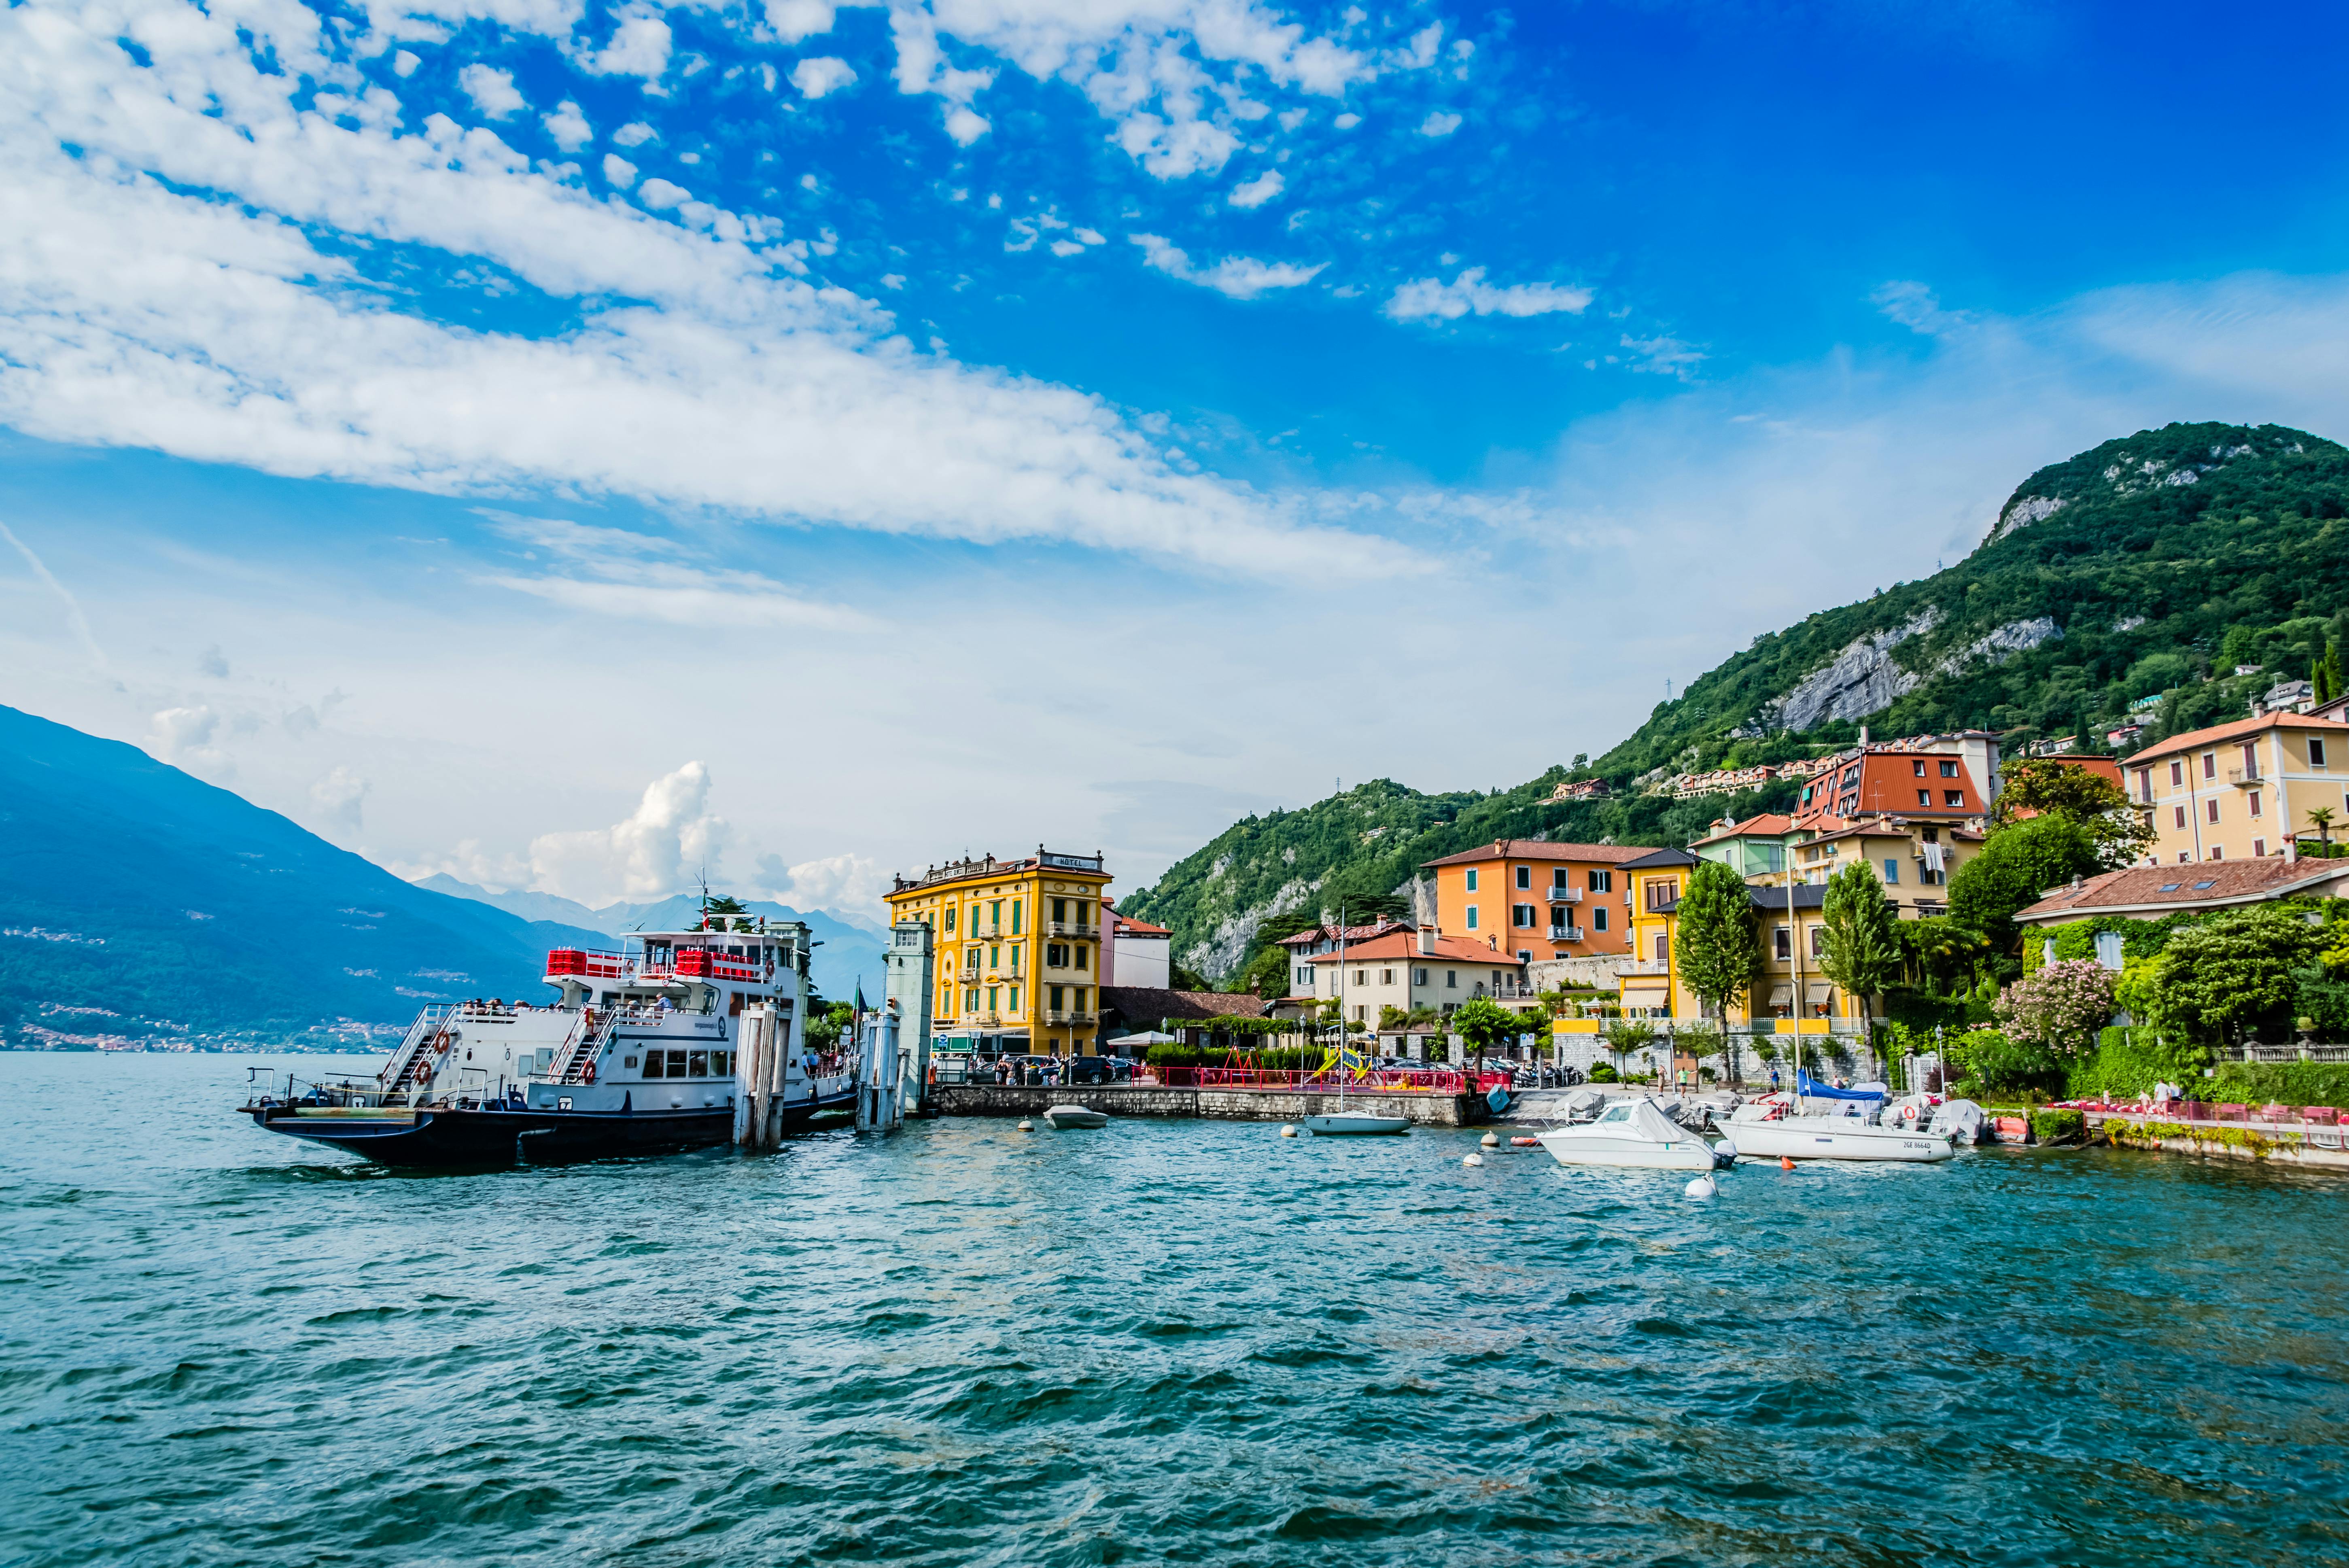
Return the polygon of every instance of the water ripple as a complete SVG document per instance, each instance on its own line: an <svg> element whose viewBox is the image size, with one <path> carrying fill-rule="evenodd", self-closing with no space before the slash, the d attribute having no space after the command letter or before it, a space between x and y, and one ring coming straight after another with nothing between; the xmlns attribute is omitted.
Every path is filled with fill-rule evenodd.
<svg viewBox="0 0 2349 1568"><path fill-rule="evenodd" d="M10 1563L728 1564L740 1563L1709 1564L2349 1562L2349 1486L2337 1434L2349 1412L2347 1183L2252 1167L2115 1152L1984 1152L1936 1171L1744 1169L1709 1205L1686 1202L1669 1174L1562 1171L1536 1152L1462 1168L1459 1135L1340 1143L1279 1140L1273 1127L1164 1121L1066 1135L983 1121L920 1125L888 1141L816 1132L768 1157L714 1151L573 1167L425 1174L388 1171L264 1135L230 1117L244 1060L0 1056L0 1560Z"/></svg>

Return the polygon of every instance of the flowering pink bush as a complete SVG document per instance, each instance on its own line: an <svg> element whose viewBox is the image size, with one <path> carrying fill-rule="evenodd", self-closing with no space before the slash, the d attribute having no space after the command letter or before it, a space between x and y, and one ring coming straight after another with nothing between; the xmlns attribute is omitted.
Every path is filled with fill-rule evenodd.
<svg viewBox="0 0 2349 1568"><path fill-rule="evenodd" d="M2054 963L2004 988L1992 1008L2008 1036L2017 1040L2037 1042L2064 1058L2084 1057L2095 1048L2099 1029L2112 1017L2115 1008L2115 975L2094 959Z"/></svg>

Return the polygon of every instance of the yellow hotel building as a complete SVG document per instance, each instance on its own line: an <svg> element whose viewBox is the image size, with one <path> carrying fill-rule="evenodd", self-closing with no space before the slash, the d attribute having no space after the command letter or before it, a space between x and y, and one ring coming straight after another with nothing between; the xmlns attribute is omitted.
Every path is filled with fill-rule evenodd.
<svg viewBox="0 0 2349 1568"><path fill-rule="evenodd" d="M1092 1054L1097 1037L1104 890L1111 881L1101 858L1050 852L1040 846L1034 855L1018 860L967 859L930 868L917 879L897 878L887 900L894 922L919 922L931 926L936 965L936 1037L986 1054Z"/></svg>

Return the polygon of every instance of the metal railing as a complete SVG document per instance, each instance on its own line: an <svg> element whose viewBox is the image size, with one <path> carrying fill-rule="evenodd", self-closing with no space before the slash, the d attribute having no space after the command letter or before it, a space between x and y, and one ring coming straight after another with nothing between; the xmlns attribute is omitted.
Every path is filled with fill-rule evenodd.
<svg viewBox="0 0 2349 1568"><path fill-rule="evenodd" d="M1552 925L1549 929L1549 941L1578 942L1584 939L1585 929L1578 925Z"/></svg>
<svg viewBox="0 0 2349 1568"><path fill-rule="evenodd" d="M1090 1024L1096 1021L1098 1015L1091 1010L1069 1009L1048 1009L1044 1015L1047 1025L1067 1025Z"/></svg>
<svg viewBox="0 0 2349 1568"><path fill-rule="evenodd" d="M1548 902L1554 904L1568 903L1577 903L1582 902L1584 895L1581 890L1554 885L1545 891Z"/></svg>
<svg viewBox="0 0 2349 1568"><path fill-rule="evenodd" d="M1668 975L1671 972L1671 965L1666 962L1636 961L1618 965L1616 971L1619 975L1654 976Z"/></svg>

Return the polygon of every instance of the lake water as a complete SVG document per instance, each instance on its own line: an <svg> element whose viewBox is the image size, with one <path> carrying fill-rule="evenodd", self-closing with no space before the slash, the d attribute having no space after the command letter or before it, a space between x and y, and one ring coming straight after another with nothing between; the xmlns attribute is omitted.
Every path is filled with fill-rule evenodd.
<svg viewBox="0 0 2349 1568"><path fill-rule="evenodd" d="M1284 1141L1271 1124L1142 1121L1080 1134L971 1119L915 1126L888 1140L821 1132L762 1158L717 1152L491 1174L405 1175L267 1134L230 1115L252 1058L0 1055L0 1560L14 1564L764 1563L2162 1563L2349 1562L2349 1499L2340 1439L2349 1414L2349 1181L2132 1152L1977 1151L1941 1168L1743 1169L1711 1203L1684 1200L1678 1175L1565 1171L1535 1150L1463 1168L1474 1134Z"/></svg>

